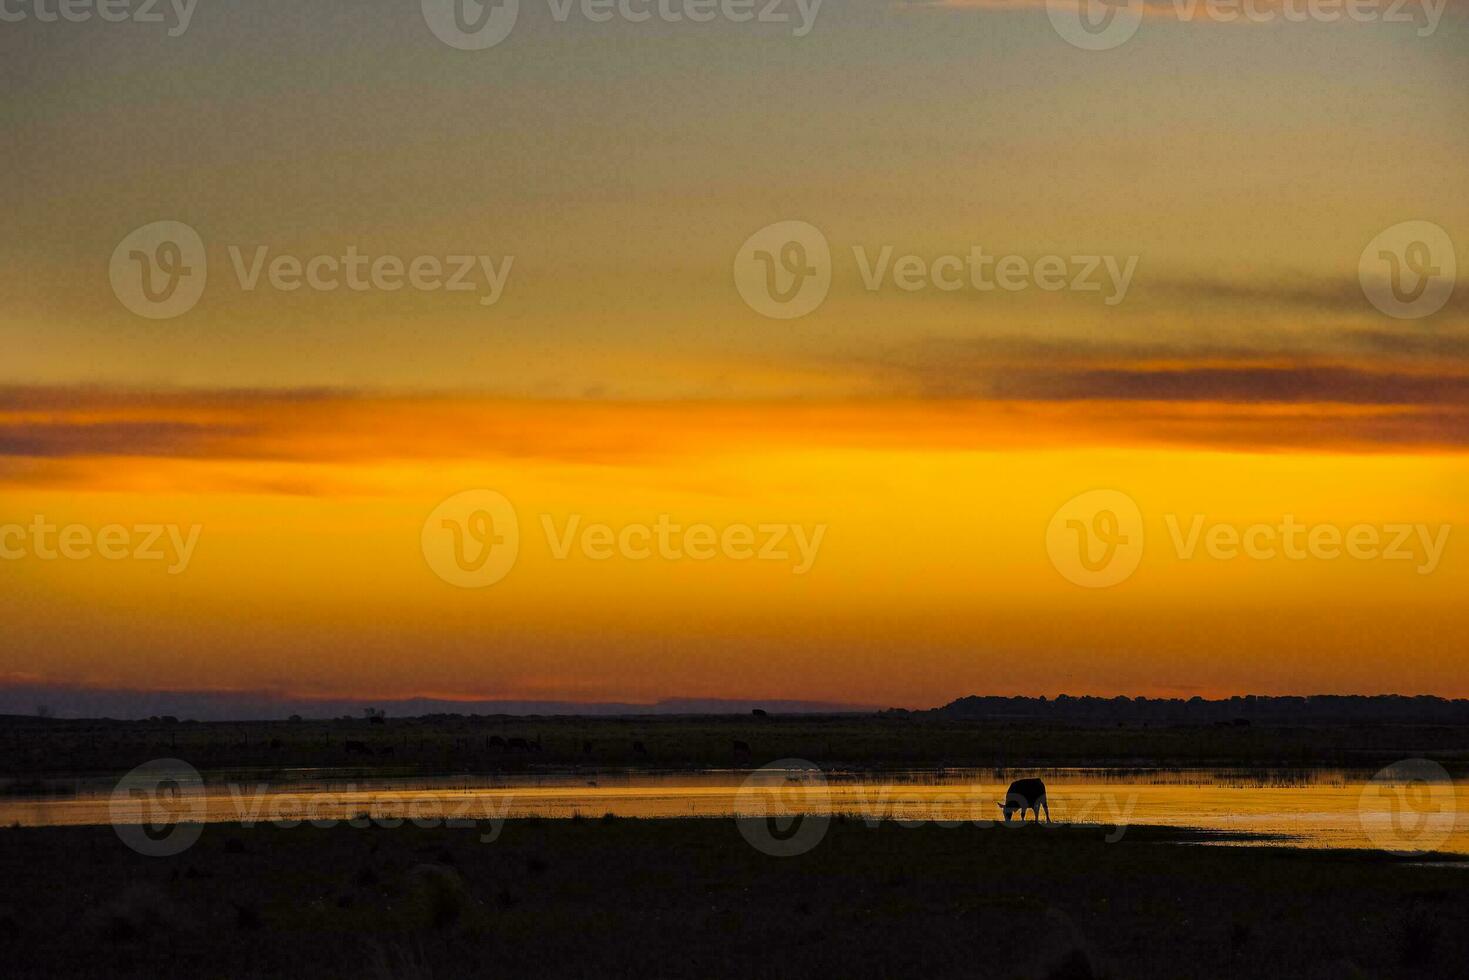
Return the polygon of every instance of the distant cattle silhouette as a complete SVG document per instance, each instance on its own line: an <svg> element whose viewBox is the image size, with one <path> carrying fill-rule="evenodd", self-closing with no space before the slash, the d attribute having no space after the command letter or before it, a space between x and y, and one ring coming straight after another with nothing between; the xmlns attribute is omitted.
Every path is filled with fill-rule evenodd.
<svg viewBox="0 0 1469 980"><path fill-rule="evenodd" d="M594 743L590 740L584 740L582 746L582 750L584 754L592 754L594 747Z"/></svg>
<svg viewBox="0 0 1469 980"><path fill-rule="evenodd" d="M732 748L734 758L737 763L748 763L751 758L751 749L748 743L742 740L734 740Z"/></svg>
<svg viewBox="0 0 1469 980"><path fill-rule="evenodd" d="M507 745L509 749L514 750L529 751L531 747L529 742L525 739L520 737L513 737L508 740Z"/></svg>
<svg viewBox="0 0 1469 980"><path fill-rule="evenodd" d="M345 749L347 754L359 754L368 755L373 754L364 741L357 740L347 740L345 743Z"/></svg>
<svg viewBox="0 0 1469 980"><path fill-rule="evenodd" d="M1044 782L1038 778L1027 778L1013 781L1006 793L1005 801L996 805L1002 809L1006 823L1010 822L1015 812L1019 811L1023 824L1027 810L1034 810L1036 823L1039 821L1042 809L1044 809L1047 822L1051 822L1047 800L1047 792Z"/></svg>
<svg viewBox="0 0 1469 980"><path fill-rule="evenodd" d="M647 749L645 745L642 741L634 741L632 747L634 753L640 755L647 755Z"/></svg>
<svg viewBox="0 0 1469 980"><path fill-rule="evenodd" d="M504 749L507 747L507 743L505 739L498 735L496 735L489 738L487 741L488 746L493 748Z"/></svg>

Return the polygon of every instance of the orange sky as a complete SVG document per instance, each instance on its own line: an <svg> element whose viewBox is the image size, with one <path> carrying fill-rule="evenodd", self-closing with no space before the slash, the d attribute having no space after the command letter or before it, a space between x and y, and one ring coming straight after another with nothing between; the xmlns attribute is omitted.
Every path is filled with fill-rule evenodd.
<svg viewBox="0 0 1469 980"><path fill-rule="evenodd" d="M180 37L130 24L20 22L0 32L7 84L0 280L0 679L143 689L280 691L297 695L632 700L679 696L817 699L927 706L969 693L1082 694L1392 692L1464 695L1468 555L1459 537L1469 497L1469 290L1450 288L1434 313L1405 321L1382 312L1363 273L1384 230L1412 221L1440 228L1466 275L1469 21L1455 0L1436 24L1279 23L1236 29L1156 15L1116 51L1075 48L1031 0L826 3L808 36L776 24L563 23L526 3L512 37L489 52L453 50L427 29L418 5L369 0L339 10L262 0L202 10ZM239 255L273 258L489 256L507 275L496 294L413 288L324 289L245 282ZM763 229L798 221L821 235L830 290L805 317L764 316L742 291L763 272L740 258ZM131 233L175 221L198 233L199 298L167 319L139 315L116 285ZM983 289L926 275L978 250L1034 268L1060 262L1066 285ZM1228 555L1289 521L1318 536L1310 557ZM1072 289L1089 256L1127 270L1126 288ZM640 545L668 525L719 542L711 558L680 536L678 557ZM780 557L748 557L767 527L784 527ZM1343 553L1353 533L1382 539L1370 558ZM160 559L136 556L155 525Z"/></svg>
<svg viewBox="0 0 1469 980"><path fill-rule="evenodd" d="M315 695L639 699L678 695L817 698L925 706L964 691L1192 693L1395 690L1456 694L1469 559L1452 536L1429 574L1425 561L1179 556L1167 521L1276 525L1288 514L1312 525L1462 524L1469 463L1447 428L1437 443L1408 425L1410 444L1362 444L1400 406L1259 406L1100 402L556 403L365 396L11 391L0 431L33 439L27 458L8 457L0 487L0 512L24 523L35 513L58 525L171 523L200 529L196 551L180 575L166 562L67 560L7 562L4 604L11 676L134 688L276 690ZM815 559L758 560L556 555L556 540L571 524L652 525L664 514L677 524L825 527ZM1093 591L1062 578L1047 552L1046 525L1067 499L1098 486L1120 490L1138 502L1148 543L1139 569L1123 584ZM459 589L437 577L419 543L424 522L442 499L479 487L505 494L520 519L520 556L505 579L484 589ZM1244 451L1242 441L1279 447Z"/></svg>

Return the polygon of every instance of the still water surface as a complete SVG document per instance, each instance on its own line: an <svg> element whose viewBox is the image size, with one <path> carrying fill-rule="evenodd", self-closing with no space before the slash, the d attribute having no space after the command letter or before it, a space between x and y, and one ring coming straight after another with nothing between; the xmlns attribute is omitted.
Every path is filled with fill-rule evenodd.
<svg viewBox="0 0 1469 980"><path fill-rule="evenodd" d="M1464 784L1331 772L1275 772L1073 769L1018 773L960 770L859 773L784 769L687 773L606 772L442 777L354 777L323 771L297 771L184 786L183 794L171 783L155 796L134 792L119 804L113 783L72 782L51 787L51 796L24 796L13 786L0 800L0 824L35 826L77 825L150 822L163 810L195 822L383 822L412 819L425 825L452 819L482 825L519 817L729 817L741 814L843 813L861 820L956 823L995 820L1001 815L996 805L1012 777L1040 774L1047 782L1051 815L1055 822L1100 824L1124 833L1129 824L1192 828L1236 835L1235 842L1419 852L1433 850L1469 855L1469 791Z"/></svg>

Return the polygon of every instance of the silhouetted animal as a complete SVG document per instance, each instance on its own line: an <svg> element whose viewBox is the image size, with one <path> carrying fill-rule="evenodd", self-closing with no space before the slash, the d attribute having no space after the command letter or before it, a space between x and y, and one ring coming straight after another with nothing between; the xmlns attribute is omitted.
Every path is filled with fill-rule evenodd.
<svg viewBox="0 0 1469 980"><path fill-rule="evenodd" d="M734 758L737 763L750 761L751 756L751 747L744 741L736 739L733 743L733 754Z"/></svg>
<svg viewBox="0 0 1469 980"><path fill-rule="evenodd" d="M635 754L642 755L647 755L647 749L645 745L642 741L634 741L632 747Z"/></svg>
<svg viewBox="0 0 1469 980"><path fill-rule="evenodd" d="M592 754L594 746L593 742L589 740L583 740L582 750L584 754Z"/></svg>
<svg viewBox="0 0 1469 980"><path fill-rule="evenodd" d="M529 742L525 739L520 737L514 737L509 739L507 744L509 749L514 750L529 751L531 747Z"/></svg>
<svg viewBox="0 0 1469 980"><path fill-rule="evenodd" d="M1013 781L1006 793L1005 802L996 804L1002 809L1006 823L1010 822L1015 812L1019 811L1023 824L1027 810L1034 810L1035 820L1039 821L1042 809L1044 809L1047 822L1051 822L1046 795L1046 786L1040 778L1027 778Z"/></svg>
<svg viewBox="0 0 1469 980"><path fill-rule="evenodd" d="M361 754L368 755L372 754L366 743L358 740L347 740L345 743L345 749L347 754Z"/></svg>
<svg viewBox="0 0 1469 980"><path fill-rule="evenodd" d="M491 747L501 749L505 749L507 746L507 741L502 737L498 735L489 738L487 744Z"/></svg>

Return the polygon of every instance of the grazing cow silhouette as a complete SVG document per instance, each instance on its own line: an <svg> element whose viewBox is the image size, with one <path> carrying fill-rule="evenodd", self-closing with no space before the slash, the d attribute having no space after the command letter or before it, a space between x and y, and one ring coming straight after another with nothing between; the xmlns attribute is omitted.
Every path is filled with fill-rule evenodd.
<svg viewBox="0 0 1469 980"><path fill-rule="evenodd" d="M358 740L347 740L345 743L345 749L347 754L372 754L365 742Z"/></svg>
<svg viewBox="0 0 1469 980"><path fill-rule="evenodd" d="M641 741L634 741L632 747L635 754L642 755L647 755L647 750L645 744Z"/></svg>
<svg viewBox="0 0 1469 980"><path fill-rule="evenodd" d="M490 747L502 749L507 747L506 741L502 736L496 735L490 737L487 743Z"/></svg>
<svg viewBox="0 0 1469 980"><path fill-rule="evenodd" d="M1005 802L996 804L1002 809L1006 823L1010 822L1015 812L1019 811L1023 824L1027 810L1034 810L1036 823L1040 818L1041 812L1044 808L1047 822L1051 822L1047 800L1047 792L1044 782L1038 778L1027 778L1013 781L1006 793Z"/></svg>
<svg viewBox="0 0 1469 980"><path fill-rule="evenodd" d="M748 763L751 758L751 749L748 743L742 740L734 740L733 745L733 755L736 763Z"/></svg>

